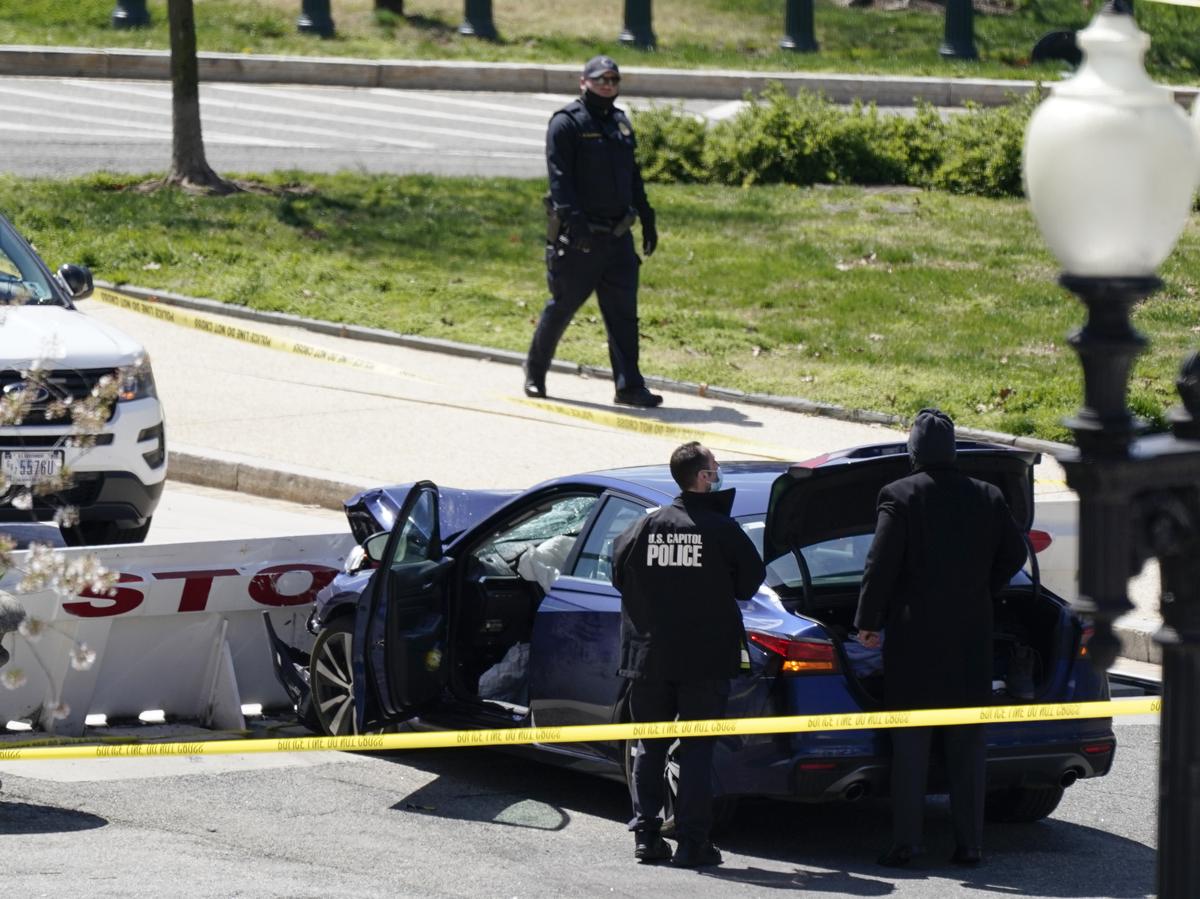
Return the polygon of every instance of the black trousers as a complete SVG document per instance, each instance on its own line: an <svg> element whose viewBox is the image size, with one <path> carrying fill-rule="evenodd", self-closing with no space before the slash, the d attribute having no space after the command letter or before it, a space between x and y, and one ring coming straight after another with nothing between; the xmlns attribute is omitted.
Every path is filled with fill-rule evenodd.
<svg viewBox="0 0 1200 899"><path fill-rule="evenodd" d="M639 722L710 719L723 717L727 706L729 682L725 679L687 683L633 680L630 689L630 708L632 721ZM679 839L707 842L712 824L712 760L715 743L714 738L681 738L678 752L678 782L675 811L675 831ZM634 765L632 798L633 816L628 829L640 832L657 832L661 826L666 787L666 761L672 738L639 741Z"/></svg>
<svg viewBox="0 0 1200 899"><path fill-rule="evenodd" d="M891 779L893 822L893 842L898 845L918 846L922 843L923 810L932 741L937 734L942 740L949 784L953 829L957 845L966 848L980 848L982 843L986 756L984 727L976 725L929 728L897 728L892 731L893 759Z"/></svg>
<svg viewBox="0 0 1200 899"><path fill-rule="evenodd" d="M545 377L562 335L578 310L592 293L596 293L607 333L611 368L618 391L645 386L638 364L638 326L637 297L640 261L635 253L632 235L628 232L617 239L607 235L595 235L592 251L586 254L570 247L560 252L554 247L547 247L547 281L550 294L535 330L527 358L526 369L529 376L540 379Z"/></svg>

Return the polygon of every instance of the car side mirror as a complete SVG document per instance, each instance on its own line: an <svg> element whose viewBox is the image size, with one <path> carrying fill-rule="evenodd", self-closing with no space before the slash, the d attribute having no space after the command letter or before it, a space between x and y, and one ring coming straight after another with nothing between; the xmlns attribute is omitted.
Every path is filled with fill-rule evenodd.
<svg viewBox="0 0 1200 899"><path fill-rule="evenodd" d="M381 563L389 536L389 532L382 531L372 535L365 540L362 545L368 559L373 563Z"/></svg>
<svg viewBox="0 0 1200 899"><path fill-rule="evenodd" d="M94 286L92 273L87 267L70 264L64 264L58 268L58 274L69 290L73 299L85 299L93 293Z"/></svg>

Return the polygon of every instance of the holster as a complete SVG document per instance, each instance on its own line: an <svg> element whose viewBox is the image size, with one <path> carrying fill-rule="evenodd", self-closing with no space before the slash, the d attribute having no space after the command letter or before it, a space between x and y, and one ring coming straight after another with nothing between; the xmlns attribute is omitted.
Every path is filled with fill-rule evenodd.
<svg viewBox="0 0 1200 899"><path fill-rule="evenodd" d="M613 225L611 234L615 237L620 237L628 232L638 217L637 211L631 207L623 218Z"/></svg>
<svg viewBox="0 0 1200 899"><path fill-rule="evenodd" d="M562 228L562 221L557 210L552 201L550 193L546 193L543 198L543 202L547 218L546 243L553 245L558 241Z"/></svg>

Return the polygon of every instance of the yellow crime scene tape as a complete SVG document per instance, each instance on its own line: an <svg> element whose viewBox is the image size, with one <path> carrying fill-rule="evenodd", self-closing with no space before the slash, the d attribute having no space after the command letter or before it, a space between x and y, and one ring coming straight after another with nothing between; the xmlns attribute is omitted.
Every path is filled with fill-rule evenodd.
<svg viewBox="0 0 1200 899"><path fill-rule="evenodd" d="M1022 705L844 714L521 728L460 731L416 732L335 737L247 739L124 745L77 745L0 749L0 761L82 759L135 758L316 751L374 751L612 741L654 738L722 737L782 733L795 733L974 724L997 724L1154 714L1161 712L1161 697L1078 703Z"/></svg>
<svg viewBox="0 0 1200 899"><path fill-rule="evenodd" d="M96 299L117 307L147 315L158 320L263 347L386 375L424 382L428 380L398 367L330 350L311 344L275 337L264 332L223 322L213 317L180 309L163 303L140 299L106 288L97 287L92 294Z"/></svg>

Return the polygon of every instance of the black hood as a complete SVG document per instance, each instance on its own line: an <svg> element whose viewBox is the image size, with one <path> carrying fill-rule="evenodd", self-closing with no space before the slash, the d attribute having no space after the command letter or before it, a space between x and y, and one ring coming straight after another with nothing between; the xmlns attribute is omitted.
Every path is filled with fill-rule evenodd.
<svg viewBox="0 0 1200 899"><path fill-rule="evenodd" d="M953 421L944 413L936 409L922 409L917 415L911 428L907 444L908 452L914 469L922 469L934 467L944 467L954 464L956 457L955 431Z"/></svg>

